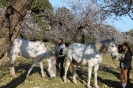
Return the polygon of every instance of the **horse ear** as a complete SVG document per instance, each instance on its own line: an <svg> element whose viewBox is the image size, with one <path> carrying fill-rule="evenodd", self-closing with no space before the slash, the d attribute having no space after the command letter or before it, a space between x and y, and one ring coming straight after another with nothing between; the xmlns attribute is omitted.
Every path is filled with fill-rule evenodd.
<svg viewBox="0 0 133 88"><path fill-rule="evenodd" d="M116 38L114 37L113 36L112 41L116 41Z"/></svg>
<svg viewBox="0 0 133 88"><path fill-rule="evenodd" d="M97 42L95 45L96 51L100 51L102 47L102 43L101 42Z"/></svg>

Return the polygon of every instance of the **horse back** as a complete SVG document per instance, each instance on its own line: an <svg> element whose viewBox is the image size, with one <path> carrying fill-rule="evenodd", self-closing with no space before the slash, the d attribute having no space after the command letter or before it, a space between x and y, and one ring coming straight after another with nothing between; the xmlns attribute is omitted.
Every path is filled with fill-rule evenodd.
<svg viewBox="0 0 133 88"><path fill-rule="evenodd" d="M75 44L71 44L68 48L68 54L67 52L68 57L82 65L85 65L91 62L93 63L97 62L95 63L98 63L98 60L101 60L96 58L100 58L100 53L99 55L97 51L96 53L96 51L92 45L83 45L79 43L73 43Z"/></svg>
<svg viewBox="0 0 133 88"><path fill-rule="evenodd" d="M46 55L47 49L46 45L42 42L34 42L22 39L15 39L15 40L10 50L12 54L19 54L24 57L29 58L34 58L38 56L39 57L45 57Z"/></svg>
<svg viewBox="0 0 133 88"><path fill-rule="evenodd" d="M72 51L74 55L75 54L83 56L87 54L87 53L92 54L90 53L94 50L92 46L88 45L84 45L79 43L75 43L71 44L68 48L68 50Z"/></svg>

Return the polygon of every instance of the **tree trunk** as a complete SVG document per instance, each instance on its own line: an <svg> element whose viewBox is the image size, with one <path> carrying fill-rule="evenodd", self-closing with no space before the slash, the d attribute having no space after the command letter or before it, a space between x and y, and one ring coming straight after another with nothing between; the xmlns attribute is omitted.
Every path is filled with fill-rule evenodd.
<svg viewBox="0 0 133 88"><path fill-rule="evenodd" d="M33 1L34 0L11 0L11 1L4 14L0 20L0 60L3 57L14 41L16 37L17 38L21 24L25 15L26 15L26 13L30 7Z"/></svg>

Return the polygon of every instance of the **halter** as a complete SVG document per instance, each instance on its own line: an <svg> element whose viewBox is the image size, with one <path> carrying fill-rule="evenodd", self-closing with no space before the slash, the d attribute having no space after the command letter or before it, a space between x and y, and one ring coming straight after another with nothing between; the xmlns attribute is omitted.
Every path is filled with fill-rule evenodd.
<svg viewBox="0 0 133 88"><path fill-rule="evenodd" d="M117 52L117 50L113 51L111 51L111 56L113 60L114 58L115 60L115 56L113 59L113 57L112 53L115 52Z"/></svg>

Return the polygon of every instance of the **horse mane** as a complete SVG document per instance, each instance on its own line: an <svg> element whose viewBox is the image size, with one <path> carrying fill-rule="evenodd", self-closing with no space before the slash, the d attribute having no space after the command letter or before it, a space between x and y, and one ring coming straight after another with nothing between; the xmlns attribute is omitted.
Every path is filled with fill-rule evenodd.
<svg viewBox="0 0 133 88"><path fill-rule="evenodd" d="M49 53L52 57L54 55L53 52L50 47L49 47L44 43L46 47L47 51L47 53Z"/></svg>
<svg viewBox="0 0 133 88"><path fill-rule="evenodd" d="M107 47L111 40L112 39L106 39L102 40L99 40L95 42L92 42L91 45L93 45L96 50L97 51L104 52L104 54L107 50Z"/></svg>

